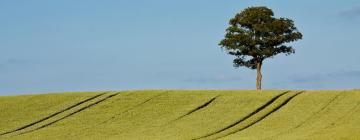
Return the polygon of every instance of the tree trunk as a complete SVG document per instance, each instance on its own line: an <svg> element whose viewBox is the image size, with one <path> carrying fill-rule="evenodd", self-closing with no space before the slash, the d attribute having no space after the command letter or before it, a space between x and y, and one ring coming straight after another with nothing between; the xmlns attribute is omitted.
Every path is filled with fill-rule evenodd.
<svg viewBox="0 0 360 140"><path fill-rule="evenodd" d="M256 84L256 88L257 90L261 90L261 84L262 78L261 69L262 63L260 62L258 63L257 64L257 75Z"/></svg>

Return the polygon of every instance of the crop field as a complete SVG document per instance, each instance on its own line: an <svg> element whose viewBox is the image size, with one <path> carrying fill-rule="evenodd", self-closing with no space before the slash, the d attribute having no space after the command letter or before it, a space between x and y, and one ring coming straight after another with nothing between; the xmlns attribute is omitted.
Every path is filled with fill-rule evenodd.
<svg viewBox="0 0 360 140"><path fill-rule="evenodd" d="M117 140L121 139L148 140L211 140L215 139L224 140L291 140L295 139L306 140L353 140L360 139L360 90L332 91L305 91L267 90L263 91L245 90L146 90L142 91L116 91L59 93L32 95L0 96L0 140L81 140L102 139Z"/></svg>

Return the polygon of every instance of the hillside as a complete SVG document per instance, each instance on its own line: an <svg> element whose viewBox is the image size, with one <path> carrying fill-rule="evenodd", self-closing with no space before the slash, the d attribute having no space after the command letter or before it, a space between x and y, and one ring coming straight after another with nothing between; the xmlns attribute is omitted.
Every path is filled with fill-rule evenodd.
<svg viewBox="0 0 360 140"><path fill-rule="evenodd" d="M360 91L355 90L343 91L262 91L262 92L247 90L238 91L232 90L151 90L147 91L128 91L86 92L51 94L8 96L0 97L0 140L19 140L28 139L41 140L74 139L78 140L99 139L142 139L167 140L171 139L178 140L208 140L212 139L229 140L235 139L254 140L267 139L272 140L305 139L310 140L347 139L351 140L360 138Z"/></svg>

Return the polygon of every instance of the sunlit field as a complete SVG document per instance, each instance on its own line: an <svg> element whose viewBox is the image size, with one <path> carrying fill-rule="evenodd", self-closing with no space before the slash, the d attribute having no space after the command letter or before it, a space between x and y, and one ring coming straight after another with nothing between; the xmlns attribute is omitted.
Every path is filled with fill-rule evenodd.
<svg viewBox="0 0 360 140"><path fill-rule="evenodd" d="M0 140L31 139L37 140L72 139L136 139L142 139L167 140L171 139L186 140L209 140L213 139L230 140L255 140L268 139L273 140L296 139L322 140L351 139L360 139L360 90L336 91L302 91L268 90L263 91L247 90L147 90L145 91L119 91L62 93L32 95L6 96L0 97Z"/></svg>

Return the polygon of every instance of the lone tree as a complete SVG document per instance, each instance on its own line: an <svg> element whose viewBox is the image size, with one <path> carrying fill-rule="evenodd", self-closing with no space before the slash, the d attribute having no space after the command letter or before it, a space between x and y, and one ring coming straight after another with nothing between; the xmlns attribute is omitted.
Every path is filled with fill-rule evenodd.
<svg viewBox="0 0 360 140"><path fill-rule="evenodd" d="M280 53L284 53L288 55L296 52L291 45L290 47L287 43L302 39L302 35L297 29L294 25L293 21L287 18L275 18L272 10L266 7L250 7L245 9L239 13L233 18L229 22L230 26L226 29L226 33L225 38L218 44L223 48L225 48L229 55L233 55L236 57L233 61L235 67L245 66L251 69L257 69L256 89L261 91L261 82L262 78L261 69L263 62L266 58L271 58Z"/></svg>

